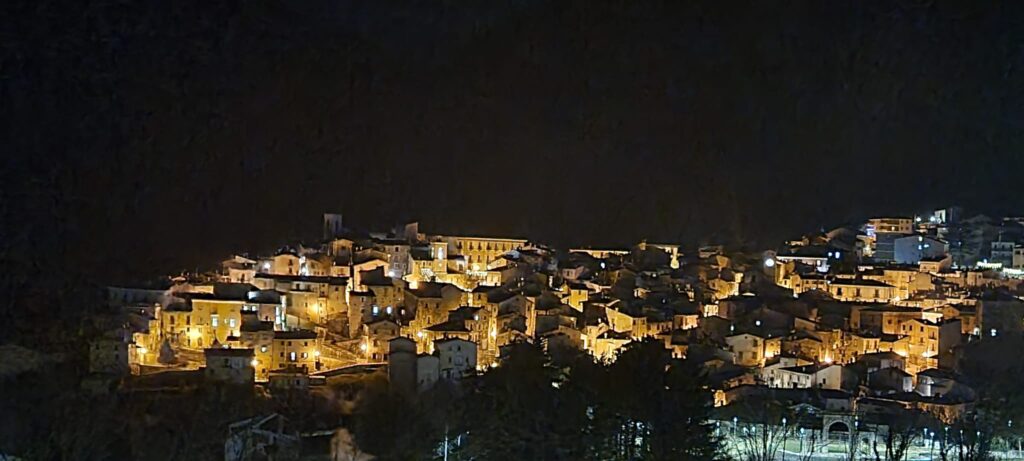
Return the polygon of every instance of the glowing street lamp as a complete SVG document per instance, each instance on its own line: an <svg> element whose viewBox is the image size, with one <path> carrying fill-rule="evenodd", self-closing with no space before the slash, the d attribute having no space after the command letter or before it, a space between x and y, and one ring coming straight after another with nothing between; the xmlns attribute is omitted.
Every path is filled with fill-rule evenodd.
<svg viewBox="0 0 1024 461"><path fill-rule="evenodd" d="M782 445L782 461L785 461L786 449L786 444L787 432L786 428L787 422L787 418L783 416L782 421L783 436Z"/></svg>

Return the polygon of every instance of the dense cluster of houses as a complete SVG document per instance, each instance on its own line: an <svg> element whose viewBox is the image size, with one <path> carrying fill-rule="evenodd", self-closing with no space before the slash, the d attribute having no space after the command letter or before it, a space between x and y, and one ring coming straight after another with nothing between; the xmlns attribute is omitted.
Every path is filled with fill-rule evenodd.
<svg viewBox="0 0 1024 461"><path fill-rule="evenodd" d="M207 380L289 387L314 385L342 367L386 364L392 387L411 394L500 364L505 347L520 340L540 344L552 354L579 349L603 360L614 360L619 349L631 342L653 337L673 355L699 361L712 381L717 405L725 406L747 396L776 390L828 400L819 406L847 410L881 404L923 409L950 418L969 410L975 394L958 375L957 362L966 343L1020 331L1024 325L1021 279L1024 274L1024 219L959 218L960 210L952 208L914 217L886 217L797 238L772 251L739 253L712 246L683 251L679 245L642 242L630 248L557 250L523 239L424 234L414 222L379 234L346 230L339 215L325 215L323 241L314 246L294 245L265 256L237 255L223 262L218 273L177 277L158 287L111 287L108 296L131 315L128 329L93 344L95 372L146 374L176 366L201 368Z"/></svg>

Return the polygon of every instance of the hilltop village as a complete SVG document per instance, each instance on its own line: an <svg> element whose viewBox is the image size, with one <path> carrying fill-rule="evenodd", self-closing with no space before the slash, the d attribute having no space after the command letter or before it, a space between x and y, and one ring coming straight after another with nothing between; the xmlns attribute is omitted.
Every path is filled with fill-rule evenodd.
<svg viewBox="0 0 1024 461"><path fill-rule="evenodd" d="M523 238L425 234L415 222L379 233L347 229L340 215L325 214L322 242L284 246L272 254L238 254L223 261L217 271L182 274L153 283L107 288L107 301L124 313L123 322L90 344L90 385L103 392L181 389L225 384L275 393L317 393L337 382L375 376L393 392L414 400L440 385L455 386L499 368L515 345L532 344L552 360L581 353L600 363L612 363L630 345L658 343L669 357L691 363L706 380L716 435L725 440L726 450L741 458L747 427L777 427L770 460L782 453L809 456L835 443L853 452L892 436L894 415L920 414L907 450L927 452L956 446L948 430L976 414L992 384L971 374L1000 368L1011 351L1001 341L1019 337L1024 327L1024 218L968 217L955 207L902 217L876 217L859 224L798 236L772 249L756 251L642 241L630 248L554 248ZM800 420L754 418L740 410L767 400L804 415ZM960 429L959 446L989 444L986 450L1018 450L1007 438L1002 449L993 442L998 432L969 441ZM269 439L236 451L229 459L255 459L252 454L278 442ZM258 433L266 419L242 420L232 432Z"/></svg>

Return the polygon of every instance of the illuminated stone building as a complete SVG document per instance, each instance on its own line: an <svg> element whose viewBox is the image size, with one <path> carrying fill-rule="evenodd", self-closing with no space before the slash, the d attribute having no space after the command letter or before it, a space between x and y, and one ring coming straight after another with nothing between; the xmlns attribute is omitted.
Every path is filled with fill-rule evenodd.
<svg viewBox="0 0 1024 461"><path fill-rule="evenodd" d="M564 301L565 303L582 312L584 303L589 299L590 291L586 284L575 282L569 282L564 285L563 290L565 297Z"/></svg>
<svg viewBox="0 0 1024 461"><path fill-rule="evenodd" d="M374 303L371 307L371 314L375 316L386 312L390 306L394 311L405 304L405 282L384 276L380 270L374 272L374 276L364 276L361 280L361 284L357 286L358 291L369 292L373 294ZM408 287L414 287L411 282Z"/></svg>
<svg viewBox="0 0 1024 461"><path fill-rule="evenodd" d="M477 345L477 354L480 367L485 367L496 361L498 353L497 336L497 305L491 304L485 307L479 307L463 306L448 313L448 320L439 324L431 326L425 329L422 338L417 338L417 342L426 342L431 345L436 341L448 338L461 338L472 342ZM428 353L433 352L428 348L424 351Z"/></svg>
<svg viewBox="0 0 1024 461"><path fill-rule="evenodd" d="M980 330L977 318L977 311L974 306L962 305L946 305L941 310L943 320L949 320L956 319L961 321L961 333L965 335L980 335Z"/></svg>
<svg viewBox="0 0 1024 461"><path fill-rule="evenodd" d="M363 341L360 348L366 355L367 361L374 362L383 362L387 361L389 349L389 342L393 339L400 336L401 330L400 325L391 319L384 318L367 323L364 326Z"/></svg>
<svg viewBox="0 0 1024 461"><path fill-rule="evenodd" d="M402 278L410 273L409 260L410 250L410 246L407 241L396 239L382 239L374 241L374 248L385 255L388 268L387 276L395 278Z"/></svg>
<svg viewBox="0 0 1024 461"><path fill-rule="evenodd" d="M228 282L235 283L250 283L257 272L257 267L258 261L239 255L235 255L230 259L223 261L222 264L224 275Z"/></svg>
<svg viewBox="0 0 1024 461"><path fill-rule="evenodd" d="M471 341L460 338L447 338L435 342L434 347L438 355L439 374L442 379L458 379L472 374L477 369L477 345Z"/></svg>
<svg viewBox="0 0 1024 461"><path fill-rule="evenodd" d="M523 239L477 237L447 236L441 238L448 243L448 248L455 253L466 257L466 261L472 271L483 271L487 269L490 262L513 250L521 249L528 241Z"/></svg>
<svg viewBox="0 0 1024 461"><path fill-rule="evenodd" d="M931 275L921 271L919 267L884 267L886 268L869 271L865 271L858 274L865 280L872 280L889 285L893 287L893 299L905 300L922 292L930 292L934 290L936 286Z"/></svg>
<svg viewBox="0 0 1024 461"><path fill-rule="evenodd" d="M297 368L309 373L320 370L320 362L319 339L315 332L307 330L296 330L292 331L275 331L271 349L271 371L288 368Z"/></svg>
<svg viewBox="0 0 1024 461"><path fill-rule="evenodd" d="M870 303L889 302L895 299L895 287L878 281L863 279L835 279L829 281L827 289L829 294L835 299L846 302L866 302Z"/></svg>
<svg viewBox="0 0 1024 461"><path fill-rule="evenodd" d="M923 318L922 309L881 304L880 305L856 306L851 307L850 324L850 330L857 332L865 332L877 335L900 335L900 325L906 320Z"/></svg>
<svg viewBox="0 0 1024 461"><path fill-rule="evenodd" d="M959 345L962 337L960 321L955 319L940 323L936 323L921 319L910 319L901 323L900 332L907 340L908 371L915 373L920 370L937 367L940 360L949 365L953 352L953 348Z"/></svg>
<svg viewBox="0 0 1024 461"><path fill-rule="evenodd" d="M418 284L416 289L411 288L405 291L406 297L403 304L413 319L408 323L410 335L416 336L421 348L422 353L428 346L420 333L428 327L442 323L448 320L448 313L458 308L462 302L464 293L461 289L453 285L428 282Z"/></svg>
<svg viewBox="0 0 1024 461"><path fill-rule="evenodd" d="M273 355L275 331L274 323L244 318L238 342L239 347L253 350L253 365L256 381L263 381L267 380L269 372L273 370L275 361Z"/></svg>
<svg viewBox="0 0 1024 461"><path fill-rule="evenodd" d="M468 322L462 319L451 319L425 328L417 332L417 342L423 344L418 347L421 352L430 354L434 352L433 347L435 342L441 340L446 339L457 338L471 341L474 336L478 336L476 332L472 331L467 324Z"/></svg>
<svg viewBox="0 0 1024 461"><path fill-rule="evenodd" d="M284 293L285 298L286 314L293 316L298 320L298 326L306 326L305 322L316 324L326 323L328 319L345 315L347 311L347 296L349 279L339 277L266 274L257 274L254 280L254 285L265 290L273 290Z"/></svg>
<svg viewBox="0 0 1024 461"><path fill-rule="evenodd" d="M174 303L159 311L160 327L163 334L172 344L184 347L199 349L225 343L229 338L238 336L242 321L242 313L249 310L250 306L244 296L240 297L226 296L210 293L201 293L191 292L178 294L185 300Z"/></svg>
<svg viewBox="0 0 1024 461"><path fill-rule="evenodd" d="M759 366L763 365L765 358L765 341L762 337L749 333L740 333L725 337L725 341L733 355L733 359L734 363L741 366L750 367Z"/></svg>
<svg viewBox="0 0 1024 461"><path fill-rule="evenodd" d="M357 338L363 330L364 323L374 320L374 308L376 307L377 314L380 315L381 311L376 301L376 297L372 291L350 291L348 301L347 326L348 338Z"/></svg>

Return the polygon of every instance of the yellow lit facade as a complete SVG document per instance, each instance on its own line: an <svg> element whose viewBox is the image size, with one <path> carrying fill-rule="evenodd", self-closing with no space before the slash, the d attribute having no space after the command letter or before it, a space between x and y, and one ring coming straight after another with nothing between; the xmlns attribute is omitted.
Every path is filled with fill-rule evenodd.
<svg viewBox="0 0 1024 461"><path fill-rule="evenodd" d="M386 361L389 350L389 342L400 335L401 329L399 325L395 322L390 320L378 320L364 325L364 333L363 342L360 346L361 351L366 354L367 361L374 362L382 362Z"/></svg>
<svg viewBox="0 0 1024 461"><path fill-rule="evenodd" d="M319 339L314 332L306 330L299 330L295 331L276 331L272 341L270 362L272 370L294 367L304 369L308 372L315 372L319 367Z"/></svg>
<svg viewBox="0 0 1024 461"><path fill-rule="evenodd" d="M239 346L243 348L252 349L254 354L253 365L257 381L266 381L270 373L274 368L274 334L273 325L265 322L259 322L255 324L244 324L239 339Z"/></svg>
<svg viewBox="0 0 1024 461"><path fill-rule="evenodd" d="M271 260L269 273L284 275L298 275L300 267L299 258L297 255L289 253L284 253L274 256Z"/></svg>
<svg viewBox="0 0 1024 461"><path fill-rule="evenodd" d="M208 327L202 330L207 343L212 345L215 339L217 343L223 344L228 341L228 337L238 337L241 326L241 315L244 302L238 301L193 299L191 302L192 306L193 319L199 321L198 326Z"/></svg>
<svg viewBox="0 0 1024 461"><path fill-rule="evenodd" d="M611 331L606 331L587 342L590 351L593 356L599 359L608 361L614 360L617 355L619 350L631 341L629 335L625 333L618 333Z"/></svg>
<svg viewBox="0 0 1024 461"><path fill-rule="evenodd" d="M840 363L848 363L856 360L857 357L871 353L878 352L880 338L872 336L854 333L846 333L846 339L840 352L839 357Z"/></svg>
<svg viewBox="0 0 1024 461"><path fill-rule="evenodd" d="M831 296L839 301L850 302L869 302L873 303L884 302L890 302L895 298L896 292L893 286L879 282L864 280L838 279L831 281L828 285L828 291Z"/></svg>
<svg viewBox="0 0 1024 461"><path fill-rule="evenodd" d="M573 308L582 312L584 303L589 299L589 289L584 284L566 284L566 290L568 295L565 302Z"/></svg>
<svg viewBox="0 0 1024 461"><path fill-rule="evenodd" d="M863 307L856 306L851 309L850 326L853 331L865 331L888 335L900 335L900 325L907 320L921 318L922 314L921 309L883 305L879 306Z"/></svg>
<svg viewBox="0 0 1024 461"><path fill-rule="evenodd" d="M186 301L160 310L158 312L162 334L174 344L188 348L203 348L226 343L230 337L237 337L240 331L242 310L246 303L240 300L232 300L205 298L197 295Z"/></svg>
<svg viewBox="0 0 1024 461"><path fill-rule="evenodd" d="M297 317L301 321L320 324L347 313L348 308L347 301L348 285L349 279L340 277L316 276L302 276L263 274L258 274L254 280L254 284L261 289L283 292L286 299L284 303L287 308L287 314Z"/></svg>
<svg viewBox="0 0 1024 461"><path fill-rule="evenodd" d="M725 338L727 344L730 350L733 354L733 359L734 363L741 366L750 367L759 366L763 364L765 359L765 340L758 336L751 334L744 333L731 336Z"/></svg>
<svg viewBox="0 0 1024 461"><path fill-rule="evenodd" d="M891 218L881 217L869 219L867 225L876 233L888 233L911 234L913 231L913 226L914 222L912 218L898 217Z"/></svg>
<svg viewBox="0 0 1024 461"><path fill-rule="evenodd" d="M455 253L466 257L466 261L470 270L479 271L486 270L489 263L510 251L522 248L528 240L520 239L490 238L480 237L446 237Z"/></svg>

